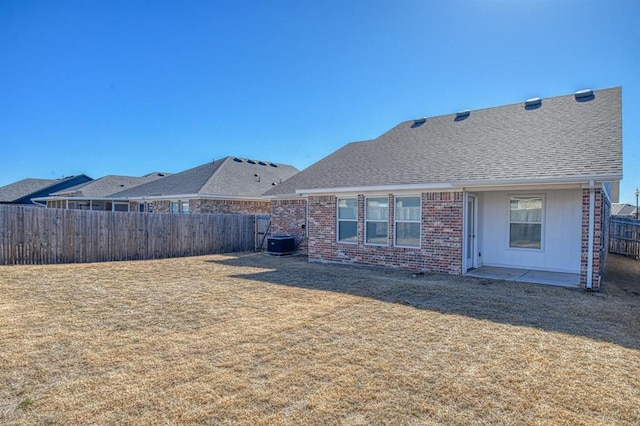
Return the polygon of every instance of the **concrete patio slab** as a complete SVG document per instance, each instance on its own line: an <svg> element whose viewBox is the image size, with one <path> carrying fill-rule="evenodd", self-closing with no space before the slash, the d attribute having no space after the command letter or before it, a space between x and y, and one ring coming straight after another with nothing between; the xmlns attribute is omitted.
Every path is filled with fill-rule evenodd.
<svg viewBox="0 0 640 426"><path fill-rule="evenodd" d="M580 274L563 273L510 268L506 268L486 266L483 266L464 274L471 277L531 283L559 286L573 288L579 288L580 282Z"/></svg>

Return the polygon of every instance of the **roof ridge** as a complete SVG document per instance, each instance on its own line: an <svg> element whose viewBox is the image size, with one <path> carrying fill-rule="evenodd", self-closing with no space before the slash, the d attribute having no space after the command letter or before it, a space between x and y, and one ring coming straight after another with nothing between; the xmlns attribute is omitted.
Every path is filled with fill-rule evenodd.
<svg viewBox="0 0 640 426"><path fill-rule="evenodd" d="M489 106L473 109L467 109L472 113L482 111L490 110L498 108L502 108L514 106L522 103L523 105L525 100L518 102L514 102L506 104ZM575 92L571 93L567 93L567 94L544 97L540 96L540 99L544 100L548 100L568 97L575 96ZM445 117L457 114L457 112L465 110L461 110L449 113L430 116L422 116L428 119L433 119ZM594 93L612 90L615 89L620 89L623 87L620 85L616 86L598 89L592 89ZM417 119L412 119L401 121L398 125L409 122L413 122ZM387 133L386 132L379 136L381 136Z"/></svg>

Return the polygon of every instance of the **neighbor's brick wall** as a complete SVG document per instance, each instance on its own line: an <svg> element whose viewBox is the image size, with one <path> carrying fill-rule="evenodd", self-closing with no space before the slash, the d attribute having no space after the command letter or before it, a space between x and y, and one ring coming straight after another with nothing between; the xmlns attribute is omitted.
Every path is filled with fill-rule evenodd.
<svg viewBox="0 0 640 426"><path fill-rule="evenodd" d="M189 205L190 213L215 214L269 214L270 210L270 203L266 201L219 200L209 199L195 199L189 201ZM162 201L153 201L153 209L154 213L170 213L170 201Z"/></svg>
<svg viewBox="0 0 640 426"><path fill-rule="evenodd" d="M594 189L594 231L593 254L592 277L592 290L599 290L599 278L606 259L601 248L604 242L603 226L605 219L607 221L605 204L607 201L601 189ZM582 196L582 228L581 251L581 266L580 287L584 289L587 283L588 261L588 246L589 224L589 189L583 189Z"/></svg>
<svg viewBox="0 0 640 426"><path fill-rule="evenodd" d="M270 214L270 205L269 201L252 201L230 200L196 199L189 202L191 213L201 213L205 214L210 213L225 213L248 214Z"/></svg>
<svg viewBox="0 0 640 426"><path fill-rule="evenodd" d="M422 193L421 248L408 248L394 247L394 194L388 194L390 207L388 246L364 245L364 211L365 195L358 195L358 244L338 243L336 233L337 220L336 215L337 196L309 196L308 206L309 210L309 225L308 251L310 261L324 261L359 264L407 269L412 270L458 274L462 274L462 245L463 197L462 192Z"/></svg>
<svg viewBox="0 0 640 426"><path fill-rule="evenodd" d="M270 206L271 224L270 235L282 235L287 234L295 237L296 249L302 252L308 252L308 245L306 225L306 215L307 203L305 199L296 199L292 200L272 200Z"/></svg>
<svg viewBox="0 0 640 426"><path fill-rule="evenodd" d="M156 213L170 213L170 201L166 201L162 200L160 201L154 200L153 203L153 212Z"/></svg>

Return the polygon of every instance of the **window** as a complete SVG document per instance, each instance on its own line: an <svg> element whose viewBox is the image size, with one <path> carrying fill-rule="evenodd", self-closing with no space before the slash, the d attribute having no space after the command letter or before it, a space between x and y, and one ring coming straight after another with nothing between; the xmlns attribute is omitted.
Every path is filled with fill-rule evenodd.
<svg viewBox="0 0 640 426"><path fill-rule="evenodd" d="M170 206L170 212L173 214L177 214L180 212L179 209L180 205L178 201L171 201Z"/></svg>
<svg viewBox="0 0 640 426"><path fill-rule="evenodd" d="M388 235L388 221L389 205L388 198L384 197L378 198L366 198L365 217L365 241L367 244L382 245L387 245Z"/></svg>
<svg viewBox="0 0 640 426"><path fill-rule="evenodd" d="M128 212L129 210L129 204L127 203L120 203L114 202L113 205L113 211Z"/></svg>
<svg viewBox="0 0 640 426"><path fill-rule="evenodd" d="M189 201L182 201L181 208L181 213L185 214L189 214L190 210L189 209Z"/></svg>
<svg viewBox="0 0 640 426"><path fill-rule="evenodd" d="M358 202L356 198L350 198L346 199L338 199L338 241L348 243L357 243L357 220Z"/></svg>
<svg viewBox="0 0 640 426"><path fill-rule="evenodd" d="M514 196L510 198L510 232L509 247L514 248L541 249L543 197L538 196Z"/></svg>
<svg viewBox="0 0 640 426"><path fill-rule="evenodd" d="M395 245L406 247L420 247L421 211L421 201L420 197L396 197L395 202Z"/></svg>

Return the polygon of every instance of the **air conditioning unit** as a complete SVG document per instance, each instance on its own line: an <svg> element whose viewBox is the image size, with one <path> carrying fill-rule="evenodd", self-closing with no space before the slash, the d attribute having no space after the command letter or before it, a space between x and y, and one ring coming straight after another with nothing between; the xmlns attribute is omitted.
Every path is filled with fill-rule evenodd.
<svg viewBox="0 0 640 426"><path fill-rule="evenodd" d="M289 235L279 235L275 236L268 237L268 253L274 255L281 255L290 254L295 252L295 240L293 236Z"/></svg>

